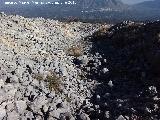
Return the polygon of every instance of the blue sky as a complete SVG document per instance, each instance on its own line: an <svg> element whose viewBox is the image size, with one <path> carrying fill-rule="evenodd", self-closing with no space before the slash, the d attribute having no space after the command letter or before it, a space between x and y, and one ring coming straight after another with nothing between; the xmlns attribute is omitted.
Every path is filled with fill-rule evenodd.
<svg viewBox="0 0 160 120"><path fill-rule="evenodd" d="M122 0L124 3L133 4L145 1L153 1L151 0Z"/></svg>

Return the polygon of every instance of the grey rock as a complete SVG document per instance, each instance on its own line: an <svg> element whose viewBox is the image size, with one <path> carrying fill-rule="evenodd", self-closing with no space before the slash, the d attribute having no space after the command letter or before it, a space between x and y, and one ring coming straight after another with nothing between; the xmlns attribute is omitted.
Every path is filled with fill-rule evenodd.
<svg viewBox="0 0 160 120"><path fill-rule="evenodd" d="M112 81L110 80L108 83L109 86L112 87L114 86Z"/></svg>
<svg viewBox="0 0 160 120"><path fill-rule="evenodd" d="M12 112L7 113L7 120L18 120L19 119L19 115L16 111L12 111Z"/></svg>
<svg viewBox="0 0 160 120"><path fill-rule="evenodd" d="M3 79L0 79L0 88L3 87L4 87L4 83Z"/></svg>
<svg viewBox="0 0 160 120"><path fill-rule="evenodd" d="M2 108L0 108L0 119L2 120L6 115L6 110Z"/></svg>
<svg viewBox="0 0 160 120"><path fill-rule="evenodd" d="M16 92L17 90L18 89L13 89L9 91L5 94L5 98L9 100L13 100Z"/></svg>
<svg viewBox="0 0 160 120"><path fill-rule="evenodd" d="M90 119L87 114L83 113L81 115L80 113L79 119L82 120L90 120Z"/></svg>
<svg viewBox="0 0 160 120"><path fill-rule="evenodd" d="M67 112L65 113L61 113L60 116L60 120L74 120L73 115L72 117L71 113Z"/></svg>
<svg viewBox="0 0 160 120"><path fill-rule="evenodd" d="M67 71L65 67L61 67L60 70L61 71L63 76L67 76L68 72L67 74Z"/></svg>
<svg viewBox="0 0 160 120"><path fill-rule="evenodd" d="M24 101L20 100L22 101L18 101L14 102L16 103L17 112L21 114L22 113L26 110L27 107L26 102L27 101Z"/></svg>
<svg viewBox="0 0 160 120"><path fill-rule="evenodd" d="M121 114L116 120L126 120Z"/></svg>
<svg viewBox="0 0 160 120"><path fill-rule="evenodd" d="M107 68L103 68L103 73L107 73L109 70Z"/></svg>
<svg viewBox="0 0 160 120"><path fill-rule="evenodd" d="M18 77L15 75L10 78L11 82L13 82L18 83L19 81Z"/></svg>
<svg viewBox="0 0 160 120"><path fill-rule="evenodd" d="M48 111L48 108L45 104L43 107L43 111L46 112Z"/></svg>
<svg viewBox="0 0 160 120"><path fill-rule="evenodd" d="M87 55L83 55L81 56L77 59L81 60L82 64L86 64L85 65L88 63L88 59Z"/></svg>
<svg viewBox="0 0 160 120"><path fill-rule="evenodd" d="M106 111L105 114L105 118L109 119L110 118L109 111Z"/></svg>
<svg viewBox="0 0 160 120"><path fill-rule="evenodd" d="M97 101L100 101L101 98L100 95L97 95L96 97Z"/></svg>
<svg viewBox="0 0 160 120"><path fill-rule="evenodd" d="M6 111L9 112L13 111L15 108L14 102L11 102L7 103L6 107Z"/></svg>

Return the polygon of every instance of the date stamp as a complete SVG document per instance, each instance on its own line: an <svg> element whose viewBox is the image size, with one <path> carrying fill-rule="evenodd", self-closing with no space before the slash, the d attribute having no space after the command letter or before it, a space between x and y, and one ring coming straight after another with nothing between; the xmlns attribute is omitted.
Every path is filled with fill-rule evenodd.
<svg viewBox="0 0 160 120"><path fill-rule="evenodd" d="M48 2L50 1L46 2L32 1L13 1L15 2L11 1L5 1L4 4L7 5L18 5L19 4L24 5L28 5L32 4L37 5L48 5L46 4L55 5L63 5L61 4L68 5L76 5L76 2L74 1L70 1L60 2L60 1Z"/></svg>

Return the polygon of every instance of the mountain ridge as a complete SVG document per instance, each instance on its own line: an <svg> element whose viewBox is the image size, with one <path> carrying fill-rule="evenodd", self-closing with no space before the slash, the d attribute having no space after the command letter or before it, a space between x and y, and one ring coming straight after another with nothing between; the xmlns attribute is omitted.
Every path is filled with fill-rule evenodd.
<svg viewBox="0 0 160 120"><path fill-rule="evenodd" d="M160 9L160 1L159 0L156 0L152 1L145 1L141 3L135 4L134 7L137 7L142 9L142 8L155 9Z"/></svg>

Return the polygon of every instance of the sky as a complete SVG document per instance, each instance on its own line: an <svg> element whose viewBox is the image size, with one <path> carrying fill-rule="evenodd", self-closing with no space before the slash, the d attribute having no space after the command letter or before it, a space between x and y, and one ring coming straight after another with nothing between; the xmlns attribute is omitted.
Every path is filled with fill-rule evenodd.
<svg viewBox="0 0 160 120"><path fill-rule="evenodd" d="M130 4L134 4L145 1L153 1L151 0L121 0L125 3Z"/></svg>

